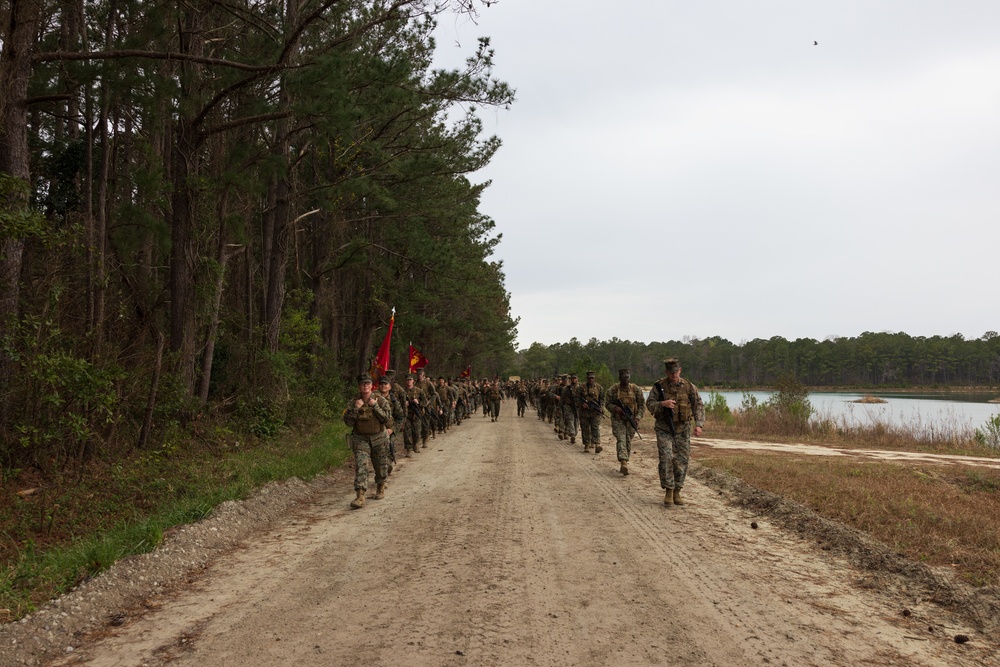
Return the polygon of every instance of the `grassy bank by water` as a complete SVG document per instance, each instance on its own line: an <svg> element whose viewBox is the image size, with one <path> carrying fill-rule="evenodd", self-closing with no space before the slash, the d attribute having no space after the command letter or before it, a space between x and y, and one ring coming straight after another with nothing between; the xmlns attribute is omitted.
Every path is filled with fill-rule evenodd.
<svg viewBox="0 0 1000 667"><path fill-rule="evenodd" d="M40 604L126 556L155 549L169 528L200 519L225 500L242 498L269 482L294 477L309 479L344 462L349 453L343 437L345 429L340 423L328 423L306 433L289 431L269 441L227 443L191 441L185 447L135 453L114 463L94 462L84 470L40 479L24 472L5 480L0 492L0 622L19 618Z"/></svg>

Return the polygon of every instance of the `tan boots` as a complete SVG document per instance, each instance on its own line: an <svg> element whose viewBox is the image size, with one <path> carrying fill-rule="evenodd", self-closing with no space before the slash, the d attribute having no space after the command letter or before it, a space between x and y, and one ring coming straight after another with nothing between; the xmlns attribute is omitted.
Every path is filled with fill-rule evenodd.
<svg viewBox="0 0 1000 667"><path fill-rule="evenodd" d="M384 498L386 485L387 484L383 483L377 485L376 493L374 499L380 500Z"/></svg>
<svg viewBox="0 0 1000 667"><path fill-rule="evenodd" d="M685 505L685 503L681 496L681 488L675 488L673 489L665 489L664 505L679 505L677 506Z"/></svg>
<svg viewBox="0 0 1000 667"><path fill-rule="evenodd" d="M365 503L365 491L360 489L356 490L357 497L350 503L351 508L358 509L364 507Z"/></svg>
<svg viewBox="0 0 1000 667"><path fill-rule="evenodd" d="M621 461L620 466L620 471L622 475L626 476L629 474L628 463L627 461Z"/></svg>

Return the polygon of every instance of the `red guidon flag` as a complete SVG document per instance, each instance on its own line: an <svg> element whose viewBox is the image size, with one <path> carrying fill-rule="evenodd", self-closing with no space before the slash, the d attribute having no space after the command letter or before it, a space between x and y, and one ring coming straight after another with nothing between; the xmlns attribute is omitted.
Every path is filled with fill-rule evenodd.
<svg viewBox="0 0 1000 667"><path fill-rule="evenodd" d="M389 324L388 331L380 347L375 360L372 366L371 373L373 380L377 381L383 375L389 367L390 355L390 344L394 320L395 309L393 308Z"/></svg>
<svg viewBox="0 0 1000 667"><path fill-rule="evenodd" d="M461 373L459 377L462 378L471 378L471 365L470 365L463 371Z"/></svg>
<svg viewBox="0 0 1000 667"><path fill-rule="evenodd" d="M409 350L409 367L411 373L426 366L428 364L429 360L424 356L414 347L410 343Z"/></svg>

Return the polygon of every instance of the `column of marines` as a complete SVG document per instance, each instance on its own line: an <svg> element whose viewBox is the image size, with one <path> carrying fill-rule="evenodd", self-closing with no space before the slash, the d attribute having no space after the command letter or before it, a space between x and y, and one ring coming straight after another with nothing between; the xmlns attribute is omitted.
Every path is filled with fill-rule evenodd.
<svg viewBox="0 0 1000 667"><path fill-rule="evenodd" d="M628 477L633 438L639 437L639 423L647 412L653 417L658 456L658 474L666 505L685 505L682 493L690 458L691 435L700 436L705 424L704 406L696 386L682 377L678 358L664 360L665 376L657 381L647 395L632 381L629 368L618 370L618 382L607 388L597 382L595 371L588 371L582 384L576 373L531 380L476 380L438 377L435 384L423 370L407 375L401 387L391 369L375 382L367 375L358 376L358 392L344 411L344 422L353 429L349 438L356 462L355 497L350 506L357 509L365 506L369 476L373 476L376 487L373 499L383 499L399 446L403 444L403 456L410 458L428 447L428 441L463 423L481 407L483 416L499 421L501 405L509 399L517 403L516 418L523 418L530 404L541 422L551 424L557 437L574 445L579 435L584 453L602 453L601 422L608 416L620 474Z"/></svg>

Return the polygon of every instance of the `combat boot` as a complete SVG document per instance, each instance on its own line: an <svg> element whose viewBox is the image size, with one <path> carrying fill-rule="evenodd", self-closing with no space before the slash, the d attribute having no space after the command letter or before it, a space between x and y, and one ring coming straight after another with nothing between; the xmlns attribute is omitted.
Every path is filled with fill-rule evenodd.
<svg viewBox="0 0 1000 667"><path fill-rule="evenodd" d="M681 506L685 504L681 496L681 488L678 487L673 489L673 495L672 493L673 500L673 504Z"/></svg>
<svg viewBox="0 0 1000 667"><path fill-rule="evenodd" d="M406 449L405 452L405 456L406 458L410 458L411 456L411 451L410 449Z"/></svg>
<svg viewBox="0 0 1000 667"><path fill-rule="evenodd" d="M575 444L575 436L570 436L570 442L571 444Z"/></svg>
<svg viewBox="0 0 1000 667"><path fill-rule="evenodd" d="M588 453L590 449L589 445L584 444L584 450L583 448L584 453Z"/></svg>
<svg viewBox="0 0 1000 667"><path fill-rule="evenodd" d="M602 452L602 445L598 444L594 446L594 450L595 454L598 454Z"/></svg>
<svg viewBox="0 0 1000 667"><path fill-rule="evenodd" d="M350 504L351 508L358 509L364 507L365 503L365 490L359 489L355 491L357 496Z"/></svg>
<svg viewBox="0 0 1000 667"><path fill-rule="evenodd" d="M386 485L387 484L383 483L377 485L376 493L374 499L380 500L384 498Z"/></svg>
<svg viewBox="0 0 1000 667"><path fill-rule="evenodd" d="M625 476L629 475L628 462L626 461L621 461L620 468L620 472Z"/></svg>
<svg viewBox="0 0 1000 667"><path fill-rule="evenodd" d="M673 489L667 488L665 491L664 505L671 506L674 504L673 497L674 499L673 493L674 493Z"/></svg>

